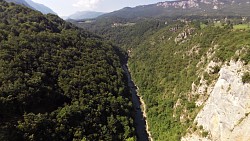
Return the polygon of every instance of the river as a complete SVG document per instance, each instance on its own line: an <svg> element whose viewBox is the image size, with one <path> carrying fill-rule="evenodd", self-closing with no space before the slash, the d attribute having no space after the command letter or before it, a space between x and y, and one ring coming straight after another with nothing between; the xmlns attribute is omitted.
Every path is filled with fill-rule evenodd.
<svg viewBox="0 0 250 141"><path fill-rule="evenodd" d="M146 119L146 114L145 105L143 101L138 94L137 91L138 88L137 87L134 83L131 77L130 72L127 65L124 65L123 68L127 76L128 80L128 85L130 88L130 89L132 96L132 101L135 112L134 122L135 124L136 133L137 137L137 141L153 141L151 137L151 135L149 131L148 132L148 127Z"/></svg>

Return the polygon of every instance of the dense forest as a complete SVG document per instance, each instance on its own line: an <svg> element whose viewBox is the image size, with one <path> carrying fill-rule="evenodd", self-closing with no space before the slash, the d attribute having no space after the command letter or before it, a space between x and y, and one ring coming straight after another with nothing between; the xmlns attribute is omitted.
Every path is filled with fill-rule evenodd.
<svg viewBox="0 0 250 141"><path fill-rule="evenodd" d="M1 0L0 3L0 141L12 141L23 140L27 141L50 140L56 141L111 140L134 140L135 135L133 126L131 96L127 84L127 80L121 65L126 62L126 54L116 47L105 41L99 37L76 27L66 22L54 15L44 15L23 6L19 6L12 3L7 3Z"/></svg>
<svg viewBox="0 0 250 141"><path fill-rule="evenodd" d="M139 18L125 19L121 17L100 18L92 21L72 21L76 26L64 21L57 16L51 14L45 15L23 6L19 6L0 0L0 141L24 141L51 140L55 141L116 140L125 140L129 141L136 140L133 117L133 110L131 100L131 95L127 82L127 78L122 67L129 57L128 66L139 92L146 105L147 120L153 139L157 140L178 141L187 133L199 130L200 135L206 137L209 133L201 127L197 127L194 119L202 106L197 106L196 101L201 98L206 99L208 95L200 95L195 92L192 87L201 85L201 81L209 85L214 85L222 64L226 64L231 60L240 60L247 65L250 61L250 34L249 19L245 20L240 16L222 16L210 17L206 16ZM248 71L242 77L242 83L250 83L250 75ZM215 62L216 66L208 69L212 71L205 71L210 62ZM100 35L95 35L80 28L84 28Z"/></svg>
<svg viewBox="0 0 250 141"><path fill-rule="evenodd" d="M214 27L212 26L200 29L191 23L187 25L179 26L177 32L169 32L172 27L167 27L160 30L134 49L129 63L135 82L139 87L147 106L148 110L147 112L149 124L154 138L157 140L179 141L189 130L196 130L203 127L196 127L193 122L196 115L200 108L196 106L195 101L203 95L192 95L192 84L200 85L199 84L202 77L208 85L213 84L218 77L218 73L221 66L215 66L212 73L202 73L210 61L219 62L227 62L232 59L236 60L240 59L245 61L247 63L249 62L250 44L250 36L249 31L235 31L222 27ZM178 42L176 37L189 30L189 31L194 30L186 39L184 36ZM245 51L240 54L236 54L235 52L243 49ZM207 53L211 51L211 56ZM202 135L207 135L205 131Z"/></svg>
<svg viewBox="0 0 250 141"><path fill-rule="evenodd" d="M147 108L147 118L152 136L155 140L178 141L188 132L192 132L196 130L201 130L202 136L206 136L208 132L202 130L202 127L197 127L193 121L201 107L197 107L195 101L201 97L207 98L207 95L192 94L192 85L199 85L201 78L209 85L213 85L218 76L221 65L211 68L213 71L209 73L204 72L209 62L213 61L222 64L231 60L243 60L247 65L250 61L250 43L249 24L243 24L240 17L232 17L226 22L223 17L196 17L188 17L184 18L180 17L175 19L169 18L146 19L134 22L134 25L126 26L118 26L114 27L111 21L94 22L90 25L78 23L76 25L98 33L104 37L110 40L128 51L130 56L129 65L135 83L139 88L139 93L145 101ZM243 82L249 82L249 74L245 74L242 78ZM116 18L115 23L126 23L132 21L117 20ZM212 20L217 18L217 22Z"/></svg>

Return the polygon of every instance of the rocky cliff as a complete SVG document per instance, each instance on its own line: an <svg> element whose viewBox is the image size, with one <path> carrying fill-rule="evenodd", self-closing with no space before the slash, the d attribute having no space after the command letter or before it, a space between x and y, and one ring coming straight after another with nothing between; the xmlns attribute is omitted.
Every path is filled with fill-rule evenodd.
<svg viewBox="0 0 250 141"><path fill-rule="evenodd" d="M231 61L223 65L219 72L219 77L211 93L208 93L209 97L207 101L204 104L204 106L198 114L195 119L195 121L199 127L207 132L206 136L200 137L198 136L199 132L196 132L182 139L182 141L195 141L200 140L205 141L209 140L218 141L250 141L250 134L248 134L250 131L250 119L249 115L250 111L250 84L242 82L242 76L250 70L250 65L245 65L240 61Z"/></svg>
<svg viewBox="0 0 250 141"><path fill-rule="evenodd" d="M233 1L229 0L181 0L179 1L173 1L159 2L157 5L157 6L166 8L170 8L170 7L186 9L189 8L204 8L204 5L210 6L213 9L221 9L229 5L237 5L248 4L250 3L249 0L237 0Z"/></svg>

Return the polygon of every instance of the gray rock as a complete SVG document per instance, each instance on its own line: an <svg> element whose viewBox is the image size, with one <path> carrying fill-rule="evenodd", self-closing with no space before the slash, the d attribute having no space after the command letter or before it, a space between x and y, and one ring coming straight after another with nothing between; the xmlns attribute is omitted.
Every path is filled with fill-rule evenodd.
<svg viewBox="0 0 250 141"><path fill-rule="evenodd" d="M248 115L250 112L250 84L243 84L241 79L244 72L249 71L247 67L243 65L243 63L239 61L237 62L231 61L229 65L230 66L224 65L219 72L220 76L211 93L202 110L198 114L195 120L198 124L198 126L202 125L205 130L210 132L211 136L211 140L216 141L250 141L250 118ZM182 139L184 141L188 139L191 141L197 139L197 135L194 134L189 136ZM202 138L199 140L207 140L206 138Z"/></svg>

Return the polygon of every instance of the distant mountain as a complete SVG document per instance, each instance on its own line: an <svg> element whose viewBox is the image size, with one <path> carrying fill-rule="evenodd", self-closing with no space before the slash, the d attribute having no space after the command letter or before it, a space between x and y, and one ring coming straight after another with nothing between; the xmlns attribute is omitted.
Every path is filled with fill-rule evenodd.
<svg viewBox="0 0 250 141"><path fill-rule="evenodd" d="M79 11L81 12L77 12L73 14L66 18L71 19L77 20L82 19L88 19L95 18L99 16L105 14L102 12L88 11Z"/></svg>
<svg viewBox="0 0 250 141"><path fill-rule="evenodd" d="M182 0L178 1L172 1L160 2L155 4L138 6L133 8L127 7L120 10L116 11L100 16L100 18L103 17L114 17L133 18L137 18L165 16L184 16L197 15L201 16L212 15L220 15L241 16L249 16L250 10L250 0L233 0L235 1L229 0Z"/></svg>
<svg viewBox="0 0 250 141"><path fill-rule="evenodd" d="M33 8L24 0L6 0L4 1L16 3L17 4L26 6L30 8Z"/></svg>
<svg viewBox="0 0 250 141"><path fill-rule="evenodd" d="M57 15L53 10L49 8L42 4L36 3L31 0L25 0L28 4L36 10L37 10L43 13L44 14L48 14L49 13Z"/></svg>
<svg viewBox="0 0 250 141"><path fill-rule="evenodd" d="M44 14L46 14L51 13L56 15L56 13L54 11L47 7L41 4L33 2L32 0L6 0L4 1L10 2L17 3L15 4L23 5L25 6L41 12Z"/></svg>

